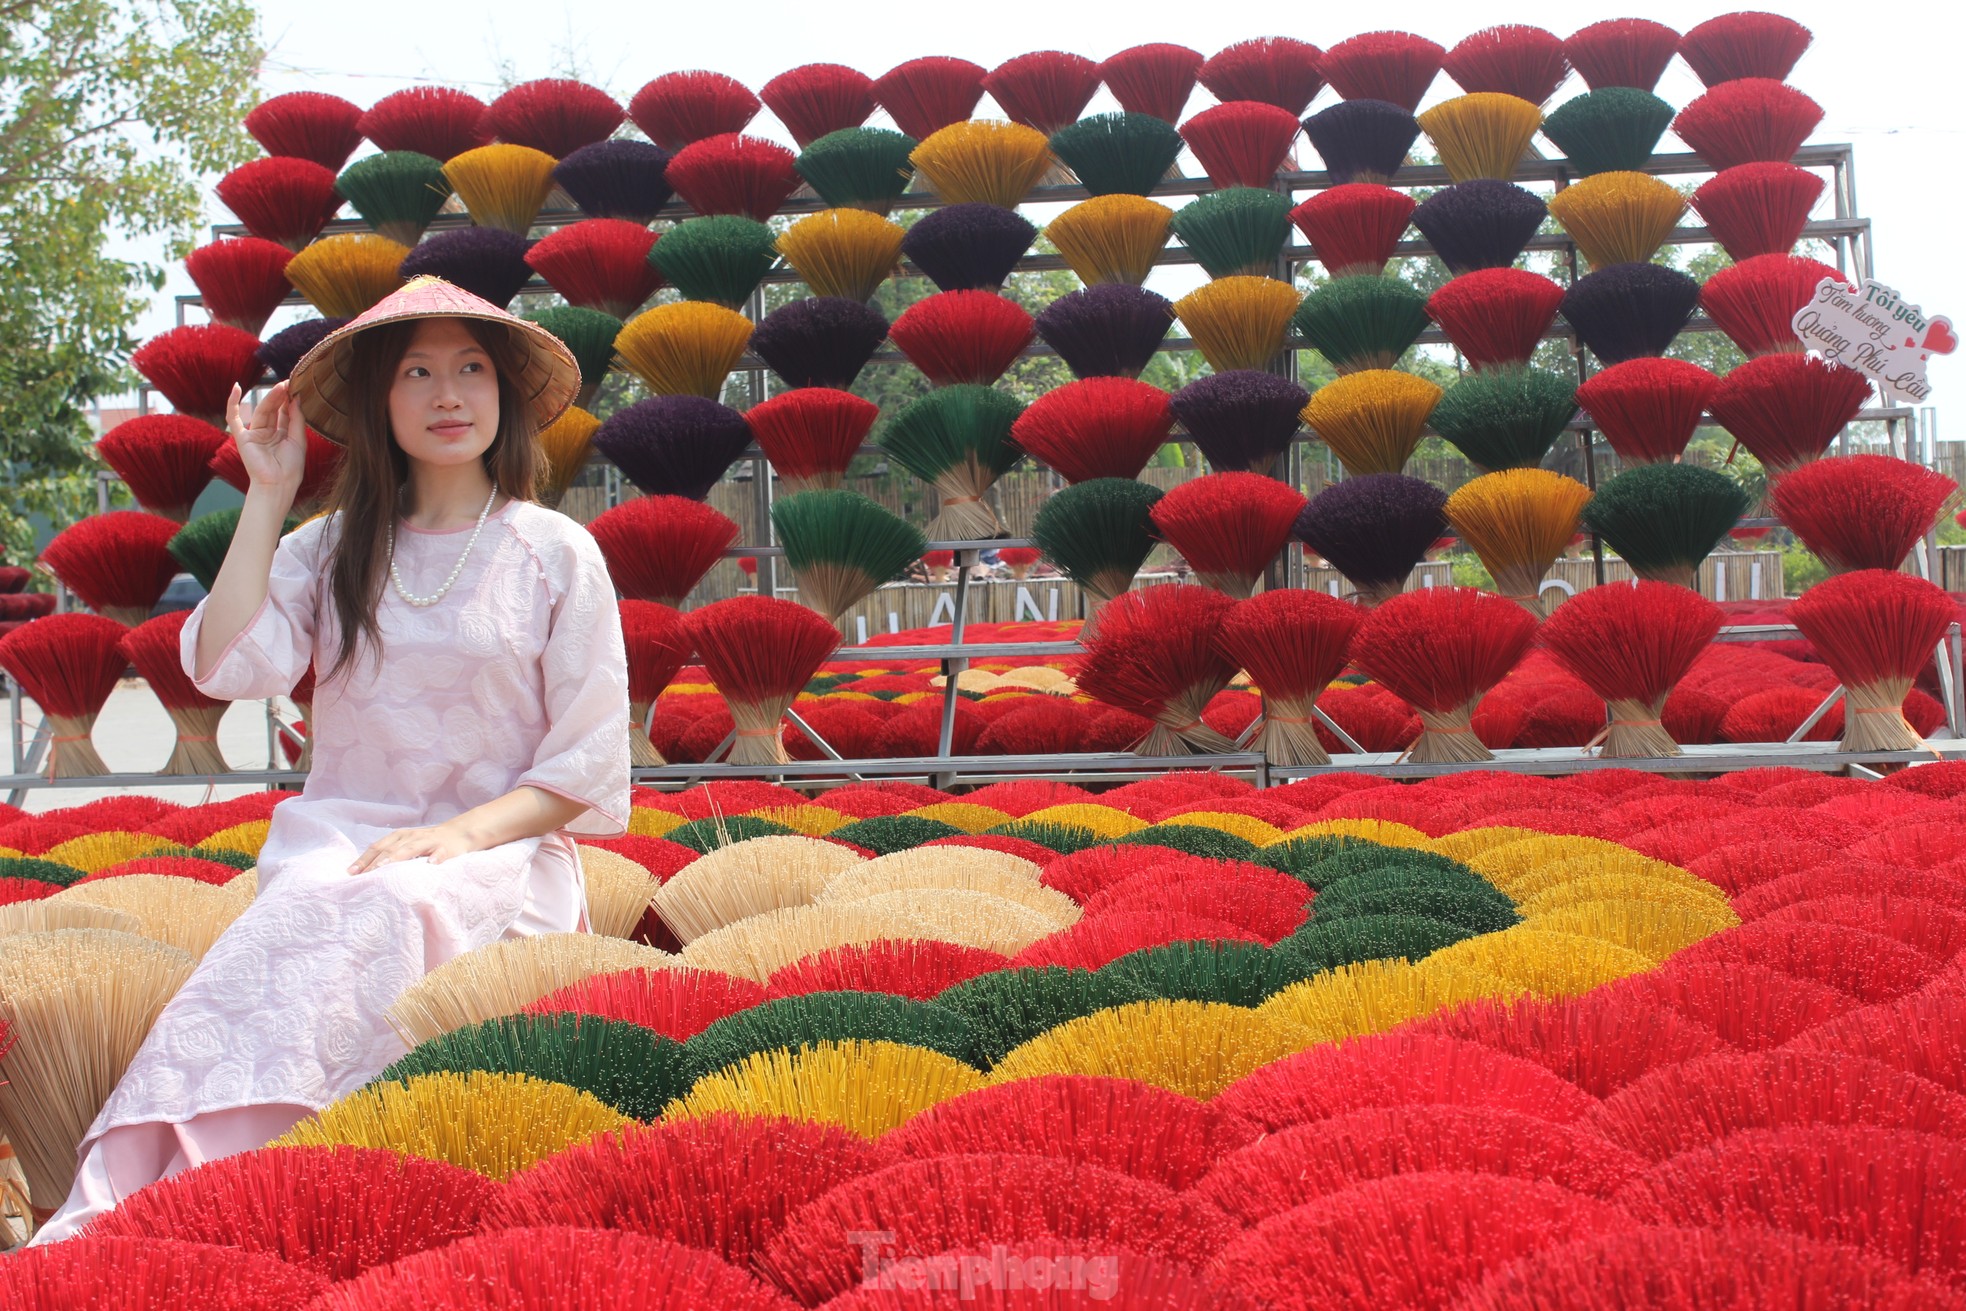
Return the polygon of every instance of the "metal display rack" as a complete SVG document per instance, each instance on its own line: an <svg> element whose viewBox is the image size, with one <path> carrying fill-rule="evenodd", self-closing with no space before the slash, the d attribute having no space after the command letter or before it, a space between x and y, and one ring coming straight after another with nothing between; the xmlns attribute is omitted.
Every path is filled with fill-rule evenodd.
<svg viewBox="0 0 1966 1311"><path fill-rule="evenodd" d="M1423 777L1472 767L1551 775L1607 767L1705 773L1783 764L1817 770L1871 772L1867 767L1966 754L1966 681L1959 624L1940 646L1938 664L1950 739L1935 741L1928 752L1851 753L1800 740L1842 697L1836 688L1787 742L1687 747L1681 757L1606 760L1572 748L1503 750L1495 760L1472 765L1412 763L1398 755L1348 752L1327 766L1278 768L1251 751L1152 758L1124 753L973 757L952 754L958 676L976 659L1065 657L1083 649L1075 642L980 643L967 640L970 573L982 550L1027 545L1023 538L930 543L928 548L953 550L959 565L950 642L916 646L859 646L839 649L828 662L937 661L945 680L938 748L933 758L845 761L795 714L789 716L829 759L745 767L717 761L730 739L711 753L711 763L636 768L637 784L683 785L715 778L773 778L819 786L867 778L919 778L943 787L992 777L1126 779L1178 768L1204 768L1251 777L1258 785L1333 770L1364 770L1392 777ZM1851 145L1803 146L1792 162L1830 172L1831 218L1807 222L1802 235L1829 243L1837 270L1860 279L1872 273L1871 222L1858 214ZM0 780L15 796L32 787L198 784L291 785L305 776L293 770L244 771L214 776L127 774L55 781L35 773L45 736L24 741L19 688L12 689L12 773ZM730 547L725 557L756 556L759 594L776 594L783 548L772 538L773 477L763 453L753 445L739 460L750 461L755 513L766 540ZM1867 408L1857 418L1884 423L1892 454L1918 452L1917 412L1905 406ZM1581 176L1565 159L1532 157L1523 161L1514 180L1563 188ZM1712 166L1692 152L1652 155L1642 170L1660 177L1712 172ZM1527 249L1559 255L1576 278L1580 254L1567 233L1534 236ZM736 367L753 404L766 398L768 387L765 364L748 351ZM1272 188L1289 195L1334 184L1323 171L1279 172ZM1452 182L1442 166L1403 167L1395 181L1403 188L1441 187ZM1737 625L1722 629L1720 641L1753 641L1798 634L1788 625ZM1294 243L1285 247L1271 272L1292 287L1299 266L1313 261L1310 246ZM1207 178L1165 179L1149 193L1157 197L1191 197L1217 189ZM1069 203L1089 197L1084 187L1071 185L1035 187L1024 204ZM1594 487L1596 441L1587 418L1570 423L1581 445L1587 478ZM1318 439L1300 431L1287 454L1286 481L1302 486L1304 446ZM782 266L769 272L746 308L754 323L763 315L763 286L801 280ZM1025 255L1014 272L1056 271L1068 266L1056 255ZM1706 227L1682 225L1666 238L1670 246L1712 242ZM895 204L896 211L932 209L945 203L931 193L907 192ZM543 210L535 226L557 227L586 218L578 209ZM1580 377L1587 366L1568 325L1554 325L1545 340L1568 341ZM779 208L787 217L827 209L817 198L794 198ZM1162 250L1155 267L1194 264L1192 253L1179 247ZM1937 576L1930 538L1913 556L1921 576ZM1302 564L1287 552L1274 584L1292 585ZM1396 258L1432 254L1428 241L1400 241ZM430 226L433 231L470 225L465 214L442 214ZM1281 370L1294 376L1299 343L1291 340L1280 355ZM619 503L621 479L606 465L606 503ZM333 220L322 233L368 231L360 220ZM690 217L693 211L673 200L657 217L671 221ZM267 702L269 758L273 758L278 722L272 701ZM175 299L178 323L202 301L192 294ZM213 237L246 234L241 224L218 224ZM552 294L537 276L518 295ZM1688 325L1687 332L1717 331L1703 314ZM1447 344L1445 333L1429 329L1417 344ZM106 510L114 474L103 474L99 496ZM1169 337L1162 350L1193 349L1188 338ZM900 352L883 348L872 362L901 362ZM1358 746L1321 713L1320 718L1346 745ZM1055 354L1035 342L1024 357ZM905 261L896 276L924 276ZM1591 539L1602 582L1602 544ZM148 409L148 386L139 390L139 409ZM1773 519L1750 519L1749 526L1776 526ZM283 304L306 304L296 292Z"/></svg>

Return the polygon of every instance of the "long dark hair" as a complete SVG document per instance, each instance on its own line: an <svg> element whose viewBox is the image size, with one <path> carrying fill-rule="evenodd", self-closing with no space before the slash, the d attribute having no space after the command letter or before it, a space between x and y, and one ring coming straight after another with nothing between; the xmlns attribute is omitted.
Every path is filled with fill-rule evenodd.
<svg viewBox="0 0 1966 1311"><path fill-rule="evenodd" d="M338 655L323 679L332 679L348 664L358 643L366 641L371 655L380 661L381 638L377 615L388 567L387 536L401 510L399 490L409 477L409 459L394 437L389 416L389 395L397 370L413 339L419 320L406 320L362 330L352 340L353 395L359 407L351 417L348 442L325 505L338 529L332 551L329 590L340 633ZM481 458L500 491L517 500L533 500L543 472L544 457L530 409L512 381L521 374L522 351L504 326L466 317L460 320L491 358L498 383L499 421L494 439Z"/></svg>

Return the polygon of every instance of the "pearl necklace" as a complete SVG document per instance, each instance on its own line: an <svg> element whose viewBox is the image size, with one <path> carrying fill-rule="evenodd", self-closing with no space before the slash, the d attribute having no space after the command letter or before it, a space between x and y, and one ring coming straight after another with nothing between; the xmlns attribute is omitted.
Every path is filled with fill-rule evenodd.
<svg viewBox="0 0 1966 1311"><path fill-rule="evenodd" d="M395 590L407 603L420 608L432 606L441 601L458 581L465 563L469 558L487 519L498 490L494 481L490 496L481 511L471 535L463 551L448 577L438 591L427 597L413 595L404 585L397 568L394 549L395 539L393 522L390 527L388 537L390 557L389 573Z"/></svg>

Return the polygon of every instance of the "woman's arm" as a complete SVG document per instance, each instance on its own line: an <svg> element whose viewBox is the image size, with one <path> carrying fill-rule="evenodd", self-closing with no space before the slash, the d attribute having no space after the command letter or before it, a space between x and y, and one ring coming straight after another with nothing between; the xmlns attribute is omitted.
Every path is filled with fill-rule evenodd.
<svg viewBox="0 0 1966 1311"><path fill-rule="evenodd" d="M434 865L451 857L549 833L563 827L588 808L586 804L536 787L525 785L432 827L398 830L375 842L348 870L352 876L375 866L427 856Z"/></svg>
<svg viewBox="0 0 1966 1311"><path fill-rule="evenodd" d="M272 388L255 410L250 425L241 421L239 388L235 385L228 401L227 423L250 479L238 526L209 594L197 639L194 681L209 677L217 660L250 623L268 598L268 583L276 550L305 469L306 429L297 404L289 403L285 382Z"/></svg>

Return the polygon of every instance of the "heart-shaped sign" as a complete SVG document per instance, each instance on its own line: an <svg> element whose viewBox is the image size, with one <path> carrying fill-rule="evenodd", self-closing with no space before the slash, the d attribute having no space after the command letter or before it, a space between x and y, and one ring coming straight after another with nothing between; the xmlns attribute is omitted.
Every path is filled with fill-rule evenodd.
<svg viewBox="0 0 1966 1311"><path fill-rule="evenodd" d="M1948 320L1941 318L1930 321L1923 344L1925 350L1940 354L1950 354L1958 347L1958 340Z"/></svg>

